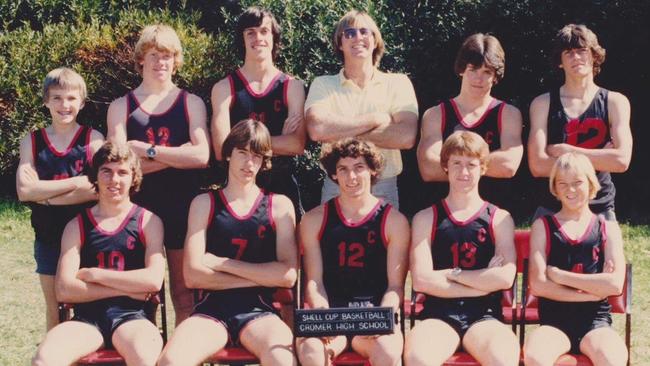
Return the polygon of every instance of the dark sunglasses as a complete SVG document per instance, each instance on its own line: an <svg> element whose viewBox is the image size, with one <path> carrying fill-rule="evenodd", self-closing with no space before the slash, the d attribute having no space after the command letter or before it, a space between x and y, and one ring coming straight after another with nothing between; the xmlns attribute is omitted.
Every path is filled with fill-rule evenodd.
<svg viewBox="0 0 650 366"><path fill-rule="evenodd" d="M366 28L345 28L342 33L344 38L346 39L350 39L354 38L357 34L357 33L361 35L361 38L365 38L369 37L372 33L370 29Z"/></svg>

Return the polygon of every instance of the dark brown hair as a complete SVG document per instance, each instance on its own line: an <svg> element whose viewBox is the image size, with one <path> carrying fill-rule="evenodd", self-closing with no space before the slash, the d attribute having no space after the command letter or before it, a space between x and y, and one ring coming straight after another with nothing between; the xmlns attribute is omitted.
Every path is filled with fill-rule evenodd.
<svg viewBox="0 0 650 366"><path fill-rule="evenodd" d="M374 144L362 140L352 139L344 139L331 144L324 145L321 154L320 161L330 179L335 180L333 177L336 173L336 164L343 158L354 158L363 157L370 170L374 172L371 176L371 183L374 184L384 167L384 158Z"/></svg>
<svg viewBox="0 0 650 366"><path fill-rule="evenodd" d="M244 59L246 51L243 34L246 29L259 26L263 23L265 16L271 19L271 30L273 37L272 59L275 61L281 45L281 28L272 12L264 8L253 6L246 9L238 18L237 23L235 37L235 44L241 58Z"/></svg>
<svg viewBox="0 0 650 366"><path fill-rule="evenodd" d="M235 148L242 149L249 147L250 151L256 154L262 155L263 159L261 169L263 171L271 168L271 164L272 150L270 133L264 124L258 121L251 119L245 119L240 121L231 129L222 146L222 155L227 170L228 159L232 154L232 152Z"/></svg>
<svg viewBox="0 0 650 366"><path fill-rule="evenodd" d="M484 66L494 69L495 73L495 84L503 79L505 71L505 53L500 43L497 38L491 35L487 35L482 33L477 33L466 38L458 52L454 66L455 73L459 75L463 73L466 69L468 64L476 68Z"/></svg>
<svg viewBox="0 0 650 366"><path fill-rule="evenodd" d="M98 151L94 154L91 165L88 172L88 178L92 183L96 191L98 192L98 186L97 182L98 178L98 172L103 165L110 163L119 162L117 163L127 162L130 167L132 175L132 183L130 189L130 194L137 192L140 188L143 177L139 157L125 144L118 144L108 141L103 144Z"/></svg>
<svg viewBox="0 0 650 366"><path fill-rule="evenodd" d="M561 58L563 52L567 50L585 48L590 49L593 59L593 72L594 76L598 75L605 60L606 50L599 45L597 35L583 24L568 24L557 33L553 43L553 47L551 55L551 62L553 69L562 63Z"/></svg>

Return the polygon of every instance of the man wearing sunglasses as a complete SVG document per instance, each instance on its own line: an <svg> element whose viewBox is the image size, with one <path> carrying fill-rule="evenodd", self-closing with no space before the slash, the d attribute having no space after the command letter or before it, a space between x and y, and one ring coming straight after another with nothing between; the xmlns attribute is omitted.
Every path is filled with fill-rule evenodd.
<svg viewBox="0 0 650 366"><path fill-rule="evenodd" d="M399 203L397 188L397 177L402 169L400 149L408 149L414 146L417 130L418 107L414 89L409 79L404 74L395 74L380 72L377 67L384 52L384 43L376 23L367 13L353 10L343 16L336 26L333 36L333 48L343 62L343 69L337 74L317 77L312 84L305 105L305 116L307 131L313 140L328 143L347 137L353 137L372 142L379 147L386 160L386 167L372 190L373 195L380 197L397 208ZM321 203L339 195L338 185L326 177L322 192Z"/></svg>

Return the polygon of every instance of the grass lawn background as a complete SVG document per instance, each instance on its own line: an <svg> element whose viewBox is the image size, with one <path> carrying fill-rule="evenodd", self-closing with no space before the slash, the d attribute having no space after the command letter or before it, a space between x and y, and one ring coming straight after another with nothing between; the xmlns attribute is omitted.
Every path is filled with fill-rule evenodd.
<svg viewBox="0 0 650 366"><path fill-rule="evenodd" d="M29 208L0 198L0 271L4 273L0 277L0 365L27 365L43 337L45 324L44 315L44 305L37 274L34 273L35 265L33 257L33 232L29 222ZM650 226L644 225L632 226L624 224L625 249L627 262L633 262L634 278L633 288L632 365L650 365L650 332L646 333L650 326L650 315L646 315L650 306ZM624 316L614 316L615 326L621 333L624 325ZM173 324L173 311L170 304L168 308L169 324Z"/></svg>

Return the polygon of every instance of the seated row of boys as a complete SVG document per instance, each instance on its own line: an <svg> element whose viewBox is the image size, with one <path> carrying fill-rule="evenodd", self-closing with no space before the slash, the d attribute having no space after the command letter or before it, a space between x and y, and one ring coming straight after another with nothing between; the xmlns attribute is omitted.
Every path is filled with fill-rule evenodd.
<svg viewBox="0 0 650 366"><path fill-rule="evenodd" d="M102 346L114 346L130 365L197 365L230 341L248 348L265 365L295 365L292 332L272 308L272 295L276 287L292 287L296 280L297 251L293 205L287 197L262 191L255 183L258 172L268 169L272 153L269 131L258 121L244 120L237 124L223 143L229 181L224 188L197 196L191 204L183 267L188 287L207 290L189 318L180 323L164 350L157 328L145 319L144 302L163 285L163 225L158 217L129 200L143 180L137 156L126 146L107 142L94 156L90 177L99 195L99 203L81 213L66 226L56 283L59 300L77 303L74 319L52 328L34 356L34 365L69 364ZM419 322L405 340L399 329L390 335L298 339L295 350L302 365L326 365L348 346L368 358L373 365L399 365L403 351L406 365L440 365L461 346L483 365L518 365L520 352L516 336L502 322L500 291L511 287L515 273L514 225L509 213L480 198L478 187L489 163L489 147L479 135L464 130L453 134L443 143L441 164L449 179L449 195L415 216L411 232L406 217L369 190L383 167L383 157L371 143L348 139L329 145L320 159L330 178L339 185L340 195L305 214L298 231L306 269L305 298L311 308L388 306L398 310L403 301L406 272L410 267L414 289L427 295ZM562 155L551 170L550 191L563 205L559 212L541 217L533 224L531 236L531 290L540 297L540 327L529 336L524 349L526 365L552 365L558 356L569 351L585 353L597 365L623 365L628 357L624 342L612 328L607 297L621 293L625 266L619 225L593 213L588 204L599 188L593 167L584 155L569 153Z"/></svg>

